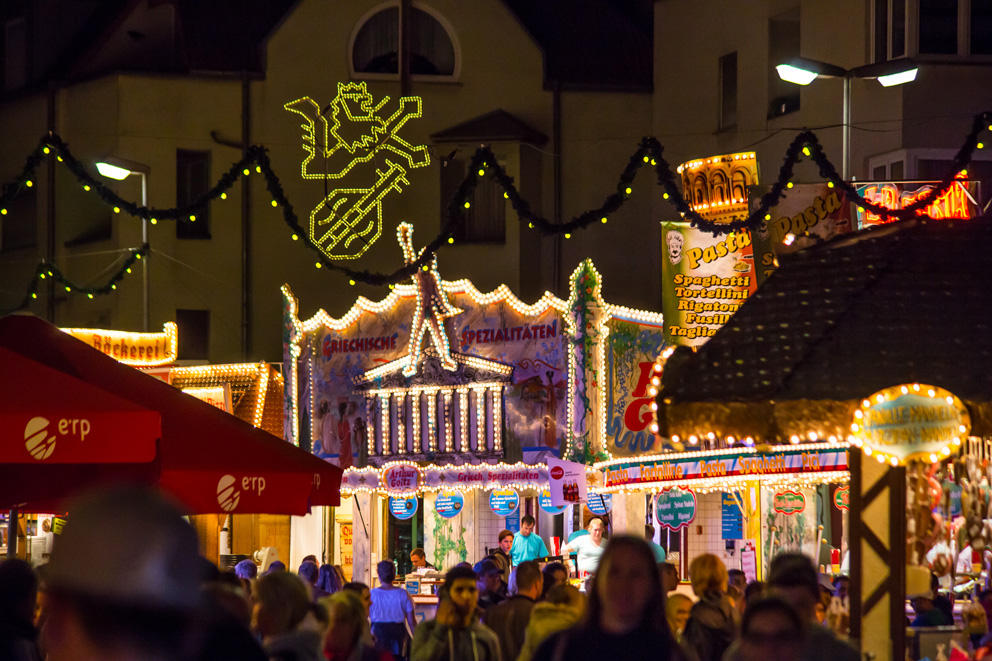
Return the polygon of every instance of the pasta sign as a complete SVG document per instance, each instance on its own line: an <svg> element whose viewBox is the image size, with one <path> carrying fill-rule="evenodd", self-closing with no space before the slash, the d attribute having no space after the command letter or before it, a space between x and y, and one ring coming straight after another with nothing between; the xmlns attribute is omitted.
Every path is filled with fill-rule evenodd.
<svg viewBox="0 0 992 661"><path fill-rule="evenodd" d="M692 490L677 488L665 490L658 494L655 503L655 512L657 521L663 528L675 531L687 527L694 519L696 511L696 496Z"/></svg>
<svg viewBox="0 0 992 661"><path fill-rule="evenodd" d="M802 492L796 491L789 490L776 493L773 498L773 508L775 512L787 515L791 515L804 511L806 504L805 496Z"/></svg>

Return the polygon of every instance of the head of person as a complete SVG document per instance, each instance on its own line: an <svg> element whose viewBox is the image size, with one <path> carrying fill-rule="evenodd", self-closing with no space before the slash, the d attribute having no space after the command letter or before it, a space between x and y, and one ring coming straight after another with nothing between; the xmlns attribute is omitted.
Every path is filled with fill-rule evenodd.
<svg viewBox="0 0 992 661"><path fill-rule="evenodd" d="M521 519L521 525L519 534L524 537L527 537L531 535L536 525L536 519L530 515L524 515Z"/></svg>
<svg viewBox="0 0 992 661"><path fill-rule="evenodd" d="M540 597L543 591L543 574L539 565L535 560L521 562L512 572L515 577L516 589L516 594L522 595L530 598L536 600Z"/></svg>
<svg viewBox="0 0 992 661"><path fill-rule="evenodd" d="M919 615L926 613L934 608L934 593L930 590L925 592L907 595L912 606L915 612Z"/></svg>
<svg viewBox="0 0 992 661"><path fill-rule="evenodd" d="M744 609L745 610L756 601L766 596L766 586L764 582L755 580L750 582L746 587L743 595Z"/></svg>
<svg viewBox="0 0 992 661"><path fill-rule="evenodd" d="M198 544L195 530L184 520L180 510L151 489L119 488L95 493L70 506L72 514L55 546L45 572L47 613L43 637L50 661L86 658L136 658L177 659L189 653L196 640L197 613L201 603Z"/></svg>
<svg viewBox="0 0 992 661"><path fill-rule="evenodd" d="M543 592L545 596L554 586L567 584L568 577L568 573L564 565L558 562L552 562L545 565L542 571L543 575Z"/></svg>
<svg viewBox="0 0 992 661"><path fill-rule="evenodd" d="M411 561L414 568L422 568L427 566L426 554L423 548L416 548L411 551L410 556Z"/></svg>
<svg viewBox="0 0 992 661"><path fill-rule="evenodd" d="M740 645L741 657L747 661L766 661L770 659L795 659L801 656L804 627L804 622L800 614L785 601L774 597L764 597L749 605L743 616L741 641Z"/></svg>
<svg viewBox="0 0 992 661"><path fill-rule="evenodd" d="M652 542L655 534L655 528L651 525L645 525L645 529L644 536L645 534L645 539Z"/></svg>
<svg viewBox="0 0 992 661"><path fill-rule="evenodd" d="M366 584L359 582L347 582L342 587L342 591L347 591L355 593L359 598L364 607L366 619L368 616L372 602L370 589Z"/></svg>
<svg viewBox="0 0 992 661"><path fill-rule="evenodd" d="M242 580L230 573L222 573L218 580L203 584L202 590L208 609L219 609L227 613L246 628L250 627L251 614L253 606L245 589Z"/></svg>
<svg viewBox="0 0 992 661"><path fill-rule="evenodd" d="M502 574L495 562L487 558L480 561L474 566L473 571L477 579L477 588L480 594L494 592L499 589L501 581Z"/></svg>
<svg viewBox="0 0 992 661"><path fill-rule="evenodd" d="M734 568L728 570L728 589L730 586L737 588L739 595L743 596L745 590L747 585L747 581L746 576L742 570Z"/></svg>
<svg viewBox="0 0 992 661"><path fill-rule="evenodd" d="M712 596L724 593L728 582L728 572L722 560L713 554L703 554L693 559L689 567L690 581L693 591L700 600L707 596Z"/></svg>
<svg viewBox="0 0 992 661"><path fill-rule="evenodd" d="M348 658L363 636L368 625L368 618L366 610L358 593L347 590L342 590L320 600L326 610L328 617L328 624L324 636L323 650L334 653L335 658Z"/></svg>
<svg viewBox="0 0 992 661"><path fill-rule="evenodd" d="M278 572L262 575L256 584L256 598L252 618L252 627L265 640L291 632L303 621L310 609L310 595L301 578L287 572Z"/></svg>
<svg viewBox="0 0 992 661"><path fill-rule="evenodd" d="M850 580L848 576L840 575L833 580L834 590L834 595L841 599L845 599L849 596Z"/></svg>
<svg viewBox="0 0 992 661"><path fill-rule="evenodd" d="M315 555L311 554L306 556L301 560L301 564L303 563L310 562L314 564L318 564L318 561Z"/></svg>
<svg viewBox="0 0 992 661"><path fill-rule="evenodd" d="M320 565L316 586L329 594L333 594L341 590L343 583L333 565L328 564Z"/></svg>
<svg viewBox="0 0 992 661"><path fill-rule="evenodd" d="M251 580L256 578L258 573L258 568L254 561L250 559L244 559L236 564L234 570L236 576L241 579Z"/></svg>
<svg viewBox="0 0 992 661"><path fill-rule="evenodd" d="M314 562L308 561L304 561L298 569L298 576L307 582L311 585L315 586L319 575L319 568Z"/></svg>
<svg viewBox="0 0 992 661"><path fill-rule="evenodd" d="M286 565L282 561L276 560L270 563L270 564L263 574L282 572L286 572Z"/></svg>
<svg viewBox="0 0 992 661"><path fill-rule="evenodd" d="M439 592L439 600L450 602L460 614L473 613L478 604L479 594L477 586L476 574L473 570L462 567L456 567L446 573L444 582Z"/></svg>
<svg viewBox="0 0 992 661"><path fill-rule="evenodd" d="M0 561L0 621L18 629L29 629L34 620L39 584L38 578L30 564L20 559L14 558Z"/></svg>
<svg viewBox="0 0 992 661"><path fill-rule="evenodd" d="M664 562L658 564L660 572L663 590L666 594L676 590L681 580L678 568L674 563Z"/></svg>
<svg viewBox="0 0 992 661"><path fill-rule="evenodd" d="M604 551L593 583L586 616L587 624L597 630L615 633L624 633L637 629L646 629L670 634L665 613L665 600L653 552L644 539L631 536L620 536L612 538Z"/></svg>
<svg viewBox="0 0 992 661"><path fill-rule="evenodd" d="M392 560L383 560L378 563L376 569L379 580L381 585L386 586L392 585L392 584L396 577L396 566Z"/></svg>
<svg viewBox="0 0 992 661"><path fill-rule="evenodd" d="M812 621L815 616L815 608L820 596L817 574L810 559L806 556L798 553L780 553L773 558L770 565L767 583L770 594L780 598L796 610L803 621Z"/></svg>
<svg viewBox="0 0 992 661"><path fill-rule="evenodd" d="M598 544L603 538L605 531L605 523L604 519L598 516L594 516L587 521L586 529L589 533L591 538Z"/></svg>
<svg viewBox="0 0 992 661"><path fill-rule="evenodd" d="M681 635L685 628L692 606L692 600L686 595L678 593L667 596L666 605L666 614L669 626L675 635Z"/></svg>
<svg viewBox="0 0 992 661"><path fill-rule="evenodd" d="M512 547L514 533L508 530L502 530L498 536L498 543L499 549L505 553L509 554Z"/></svg>

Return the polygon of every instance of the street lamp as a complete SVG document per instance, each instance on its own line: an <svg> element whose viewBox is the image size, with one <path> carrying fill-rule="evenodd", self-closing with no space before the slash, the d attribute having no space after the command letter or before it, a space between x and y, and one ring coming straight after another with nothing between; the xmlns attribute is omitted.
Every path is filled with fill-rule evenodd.
<svg viewBox="0 0 992 661"><path fill-rule="evenodd" d="M150 169L147 165L114 157L108 157L95 164L98 172L103 176L117 180L122 180L133 174L139 175L141 179L141 206L147 209L147 179ZM144 332L149 332L149 280L148 263L150 254L142 262L143 298L143 328ZM148 244L148 218L142 218L142 244Z"/></svg>
<svg viewBox="0 0 992 661"><path fill-rule="evenodd" d="M866 65L850 69L845 69L838 66L816 60L798 57L776 66L779 77L784 81L800 85L807 85L817 78L842 78L844 82L843 93L842 150L842 177L845 181L849 179L851 87L852 78L869 79L876 79L884 88L914 81L918 71L917 65L910 59L900 59Z"/></svg>

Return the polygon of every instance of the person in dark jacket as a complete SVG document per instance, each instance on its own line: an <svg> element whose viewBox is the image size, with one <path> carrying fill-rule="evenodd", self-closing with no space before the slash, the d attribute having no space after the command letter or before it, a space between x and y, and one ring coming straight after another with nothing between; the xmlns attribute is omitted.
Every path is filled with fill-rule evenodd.
<svg viewBox="0 0 992 661"><path fill-rule="evenodd" d="M693 605L685 630L682 635L682 643L692 651L699 661L719 661L738 636L740 628L740 614L726 594L728 579L728 573L722 561L713 554L703 554L694 559L690 566L690 582L699 601Z"/></svg>
<svg viewBox="0 0 992 661"><path fill-rule="evenodd" d="M439 595L440 601L435 620L422 623L415 630L411 650L411 661L501 661L499 642L492 630L477 622L476 615L478 596L475 573L469 568L455 567L447 573Z"/></svg>
<svg viewBox="0 0 992 661"><path fill-rule="evenodd" d="M504 601L488 609L483 617L483 623L494 631L499 639L501 652L506 659L517 659L523 646L525 636L531 613L543 589L543 575L537 561L525 561L513 569L516 587L516 593Z"/></svg>
<svg viewBox="0 0 992 661"><path fill-rule="evenodd" d="M630 536L618 536L611 539L605 549L592 584L587 611L579 624L547 639L537 649L532 661L552 661L559 658L574 661L601 661L613 659L627 661L651 660L656 661L682 660L684 656L671 634L665 614L665 599L654 554L643 538Z"/></svg>
<svg viewBox="0 0 992 661"><path fill-rule="evenodd" d="M34 613L38 590L38 579L31 566L26 562L15 558L0 562L0 659L15 661L40 661L41 657L37 646L37 632L33 624Z"/></svg>

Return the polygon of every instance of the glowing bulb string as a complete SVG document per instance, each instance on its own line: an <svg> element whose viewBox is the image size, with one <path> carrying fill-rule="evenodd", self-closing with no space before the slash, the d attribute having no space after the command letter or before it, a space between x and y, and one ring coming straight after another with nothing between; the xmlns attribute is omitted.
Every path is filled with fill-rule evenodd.
<svg viewBox="0 0 992 661"><path fill-rule="evenodd" d="M109 278L104 284L97 286L87 286L81 285L69 279L56 263L43 260L36 266L35 271L26 293L20 304L11 311L21 310L27 307L31 301L38 298L38 289L42 282L49 279L58 283L63 287L66 293L84 294L91 298L109 293L117 288L117 283L123 280L125 276L131 272L131 267L137 262L149 254L149 247L147 243L138 248L126 249L128 255L116 273Z"/></svg>
<svg viewBox="0 0 992 661"><path fill-rule="evenodd" d="M600 207L585 212L562 224L557 224L533 213L491 150L483 147L476 151L463 179L446 207L442 226L437 236L427 244L416 260L387 274L353 270L339 265L326 258L309 239L271 166L266 148L258 145L249 147L244 158L233 164L211 189L186 206L160 209L141 206L123 198L88 172L85 166L73 156L65 142L55 133L45 134L28 157L20 174L14 181L3 186L0 196L0 213L25 189L33 187L35 172L46 156L54 155L68 168L87 191L93 191L107 204L132 216L150 220L194 220L197 212L212 200L223 198L240 177L260 173L264 178L274 206L282 208L284 220L293 232L293 239L300 239L318 254L317 265L342 273L352 280L373 286L394 285L409 279L416 270L429 264L438 248L451 241L458 223L462 222L479 179L492 173L519 218L545 234L566 234L606 220L631 197L634 178L641 167L651 165L667 197L685 219L698 228L716 235L744 229L755 230L764 222L769 211L778 204L791 182L795 166L805 155L818 165L821 176L844 192L855 204L884 218L905 219L914 217L946 192L969 163L975 150L982 147L977 137L992 121L992 110L975 116L971 130L953 161L953 166L937 186L904 208L896 210L874 203L858 194L854 186L842 180L813 131L801 131L790 144L776 181L750 215L719 223L707 219L693 211L680 190L679 179L662 156L664 148L654 137L644 137L621 174L616 189Z"/></svg>

